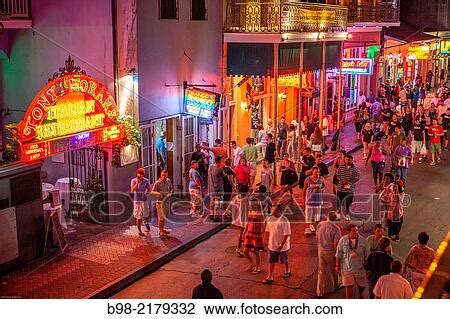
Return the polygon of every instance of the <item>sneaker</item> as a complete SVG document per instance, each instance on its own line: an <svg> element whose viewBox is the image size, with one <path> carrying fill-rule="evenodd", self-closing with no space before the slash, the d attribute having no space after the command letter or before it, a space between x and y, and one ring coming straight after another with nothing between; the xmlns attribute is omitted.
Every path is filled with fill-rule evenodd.
<svg viewBox="0 0 450 319"><path fill-rule="evenodd" d="M315 232L316 230L313 224L310 224L309 228L311 232Z"/></svg>
<svg viewBox="0 0 450 319"><path fill-rule="evenodd" d="M139 236L141 237L145 237L145 234L143 232L139 232Z"/></svg>
<svg viewBox="0 0 450 319"><path fill-rule="evenodd" d="M441 158L439 157L437 157L437 162L440 162L441 160Z"/></svg>
<svg viewBox="0 0 450 319"><path fill-rule="evenodd" d="M420 164L422 162L422 158L420 157L418 161Z"/></svg>
<svg viewBox="0 0 450 319"><path fill-rule="evenodd" d="M145 223L145 228L146 226L147 231L150 231L150 225L147 223Z"/></svg>
<svg viewBox="0 0 450 319"><path fill-rule="evenodd" d="M437 164L433 161L431 162L430 163L431 166L433 166Z"/></svg>

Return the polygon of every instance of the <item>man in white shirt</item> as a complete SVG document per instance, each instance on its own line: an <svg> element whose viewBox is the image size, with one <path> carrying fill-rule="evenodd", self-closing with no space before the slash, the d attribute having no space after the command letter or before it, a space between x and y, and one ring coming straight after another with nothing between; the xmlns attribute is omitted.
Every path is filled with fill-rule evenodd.
<svg viewBox="0 0 450 319"><path fill-rule="evenodd" d="M406 105L407 103L406 90L402 87L399 92L399 101L401 105Z"/></svg>
<svg viewBox="0 0 450 319"><path fill-rule="evenodd" d="M381 276L377 282L373 290L374 294L377 299L410 299L414 296L410 285L408 281L402 277L402 271L403 269L401 261L396 260L391 263L391 274Z"/></svg>
<svg viewBox="0 0 450 319"><path fill-rule="evenodd" d="M235 167L238 165L243 153L241 148L237 146L237 145L236 141L231 141L230 144L233 150L233 167Z"/></svg>
<svg viewBox="0 0 450 319"><path fill-rule="evenodd" d="M282 214L282 207L278 204L272 211L271 215L267 220L265 231L264 240L265 244L268 248L269 252L269 271L267 276L263 281L264 284L269 284L273 283L273 274L276 263L284 264L285 268L282 278L289 278L291 274L288 262L288 252L290 248L290 244L291 228L289 220Z"/></svg>
<svg viewBox="0 0 450 319"><path fill-rule="evenodd" d="M359 94L359 96L357 100L357 104L358 108L363 102L366 102L366 97L363 92L364 91L360 91Z"/></svg>

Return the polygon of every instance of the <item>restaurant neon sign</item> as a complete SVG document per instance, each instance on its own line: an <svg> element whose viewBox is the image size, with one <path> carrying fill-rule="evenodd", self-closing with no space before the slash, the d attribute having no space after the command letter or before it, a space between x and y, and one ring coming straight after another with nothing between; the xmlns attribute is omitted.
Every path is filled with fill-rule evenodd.
<svg viewBox="0 0 450 319"><path fill-rule="evenodd" d="M203 118L212 118L213 114L213 110L220 101L220 94L199 89L195 88L188 88L185 90L184 107L185 113Z"/></svg>
<svg viewBox="0 0 450 319"><path fill-rule="evenodd" d="M342 61L342 74L350 74L369 75L373 74L373 59L359 58L343 58Z"/></svg>

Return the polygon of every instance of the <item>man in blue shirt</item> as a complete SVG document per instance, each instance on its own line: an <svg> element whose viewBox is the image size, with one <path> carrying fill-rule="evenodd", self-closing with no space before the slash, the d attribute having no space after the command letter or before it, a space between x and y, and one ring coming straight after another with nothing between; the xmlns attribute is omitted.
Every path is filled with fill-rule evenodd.
<svg viewBox="0 0 450 319"><path fill-rule="evenodd" d="M161 170L167 169L166 168L167 154L165 138L166 136L164 131L163 131L156 141L156 143L155 143L159 168Z"/></svg>
<svg viewBox="0 0 450 319"><path fill-rule="evenodd" d="M190 215L193 217L197 217L200 212L201 215L202 201L202 189L203 185L201 176L198 170L199 165L197 161L193 160L191 162L191 168L189 172L189 190L191 201L191 208Z"/></svg>
<svg viewBox="0 0 450 319"><path fill-rule="evenodd" d="M131 192L133 195L134 203L134 207L133 214L136 221L136 225L138 230L139 236L144 237L145 236L141 229L141 224L143 219L148 232L150 231L150 227L148 223L149 211L149 207L147 197L147 195L150 191L150 183L148 179L144 177L145 171L144 167L137 170L137 176L131 180Z"/></svg>

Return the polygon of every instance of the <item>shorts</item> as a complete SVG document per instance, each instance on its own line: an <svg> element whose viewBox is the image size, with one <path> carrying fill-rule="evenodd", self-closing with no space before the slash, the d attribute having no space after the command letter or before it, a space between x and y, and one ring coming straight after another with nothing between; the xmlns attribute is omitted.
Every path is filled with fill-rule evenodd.
<svg viewBox="0 0 450 319"><path fill-rule="evenodd" d="M288 263L288 251L273 251L269 250L269 255L268 253L269 259L269 263L273 264L275 263L279 263L284 264Z"/></svg>
<svg viewBox="0 0 450 319"><path fill-rule="evenodd" d="M422 146L424 142L422 141L414 141L413 143L413 147L412 152L416 154L420 153Z"/></svg>
<svg viewBox="0 0 450 319"><path fill-rule="evenodd" d="M312 206L306 205L305 211L305 215L306 213L305 219L307 223L311 223L315 222L320 221L321 215L321 206Z"/></svg>
<svg viewBox="0 0 450 319"><path fill-rule="evenodd" d="M441 144L439 143L431 143L430 146L430 151L433 153L441 153Z"/></svg>
<svg viewBox="0 0 450 319"><path fill-rule="evenodd" d="M148 218L149 216L149 205L147 201L145 202L134 202L134 206L133 213L134 218L139 219Z"/></svg>
<svg viewBox="0 0 450 319"><path fill-rule="evenodd" d="M164 202L157 201L156 204L155 203L157 213L158 221L164 220L167 215L167 208L169 205L168 203Z"/></svg>
<svg viewBox="0 0 450 319"><path fill-rule="evenodd" d="M256 175L256 162L248 162L248 166L250 167L250 176L255 177Z"/></svg>
<svg viewBox="0 0 450 319"><path fill-rule="evenodd" d="M191 203L195 208L197 208L201 207L202 203L202 191L198 189L191 189L189 190Z"/></svg>
<svg viewBox="0 0 450 319"><path fill-rule="evenodd" d="M385 166L385 162L379 162L371 161L372 169L373 172L376 173L383 173Z"/></svg>
<svg viewBox="0 0 450 319"><path fill-rule="evenodd" d="M450 129L449 129L447 130L446 131L444 137L445 135L445 139L450 140Z"/></svg>
<svg viewBox="0 0 450 319"><path fill-rule="evenodd" d="M357 285L359 287L367 287L368 282L365 273L358 273L356 274L348 271L342 270L342 283L344 287Z"/></svg>

